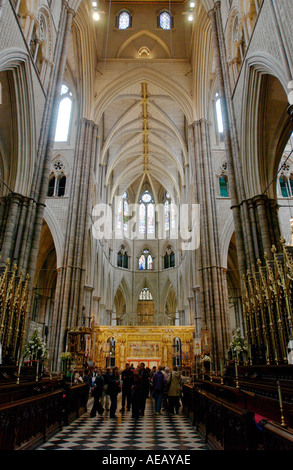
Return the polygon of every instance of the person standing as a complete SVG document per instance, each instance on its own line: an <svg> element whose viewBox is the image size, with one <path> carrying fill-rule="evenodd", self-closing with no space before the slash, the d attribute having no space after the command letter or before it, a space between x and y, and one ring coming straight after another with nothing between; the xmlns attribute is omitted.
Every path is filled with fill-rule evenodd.
<svg viewBox="0 0 293 470"><path fill-rule="evenodd" d="M142 378L140 374L140 370L141 369L137 368L133 370L133 384L131 388L132 388L132 417L136 419L138 419L140 414L141 403L142 387Z"/></svg>
<svg viewBox="0 0 293 470"><path fill-rule="evenodd" d="M173 371L170 375L169 382L170 384L168 392L168 404L169 402L168 410L170 413L174 413L178 414L180 405L179 398L180 400L181 384L181 375L176 366L173 369Z"/></svg>
<svg viewBox="0 0 293 470"><path fill-rule="evenodd" d="M153 380L153 397L155 401L155 414L161 414L161 409L164 391L164 387L167 381L163 373L162 372L162 366L159 366L158 371L154 373Z"/></svg>
<svg viewBox="0 0 293 470"><path fill-rule="evenodd" d="M169 367L164 367L162 372L163 372L164 375L166 380L164 393L163 396L162 409L166 410L167 412L168 408L168 397L169 383L170 385L169 380L171 376Z"/></svg>
<svg viewBox="0 0 293 470"><path fill-rule="evenodd" d="M88 401L89 395L89 393L92 387L92 380L89 374L89 371L85 369L83 379L84 382L87 386L87 396L86 401Z"/></svg>
<svg viewBox="0 0 293 470"><path fill-rule="evenodd" d="M127 411L130 411L132 393L133 377L133 372L130 368L129 363L127 363L123 372L122 370L121 380L122 378L122 407L120 411L123 412L125 411L125 401L127 404Z"/></svg>
<svg viewBox="0 0 293 470"><path fill-rule="evenodd" d="M104 378L102 374L102 370L98 368L97 373L97 374L94 385L92 389L91 394L94 398L94 402L90 415L91 418L96 416L96 410L101 416L103 413L104 409L100 402L100 400L102 395L104 382Z"/></svg>
<svg viewBox="0 0 293 470"><path fill-rule="evenodd" d="M98 368L99 367L95 366L93 371L92 372L91 376L92 378L92 382L91 387L93 387L97 376L98 374Z"/></svg>
<svg viewBox="0 0 293 470"><path fill-rule="evenodd" d="M111 373L110 374L111 369L107 367L106 372L103 376L104 378L104 384L101 401L102 406L105 406L106 411L109 411L110 403L110 397L108 393L107 393L109 381L110 381Z"/></svg>
<svg viewBox="0 0 293 470"><path fill-rule="evenodd" d="M114 367L108 384L108 388L107 393L110 397L111 402L110 409L110 415L111 419L116 417L115 412L116 414L117 404L117 398L118 394L121 390L120 380L117 367Z"/></svg>
<svg viewBox="0 0 293 470"><path fill-rule="evenodd" d="M141 416L144 416L145 408L146 404L146 400L149 394L149 389L150 385L149 378L149 374L145 367L145 363L141 363L140 366L140 374L142 378L142 386L141 401L140 412Z"/></svg>

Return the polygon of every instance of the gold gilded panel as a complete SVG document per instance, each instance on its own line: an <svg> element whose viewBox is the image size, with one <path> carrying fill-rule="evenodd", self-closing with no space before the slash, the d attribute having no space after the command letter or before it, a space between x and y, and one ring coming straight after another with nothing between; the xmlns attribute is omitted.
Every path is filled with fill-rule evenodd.
<svg viewBox="0 0 293 470"><path fill-rule="evenodd" d="M163 365L171 368L173 360L172 353L172 342L176 336L181 340L182 350L182 367L191 367L194 362L194 353L193 348L194 330L193 326L164 327L158 326L147 327L137 326L98 326L94 328L93 343L93 360L96 365L104 369L106 367L107 351L107 340L114 337L116 346L115 351L115 365L121 370L124 368L127 361L137 363L143 360L148 366L157 365Z"/></svg>

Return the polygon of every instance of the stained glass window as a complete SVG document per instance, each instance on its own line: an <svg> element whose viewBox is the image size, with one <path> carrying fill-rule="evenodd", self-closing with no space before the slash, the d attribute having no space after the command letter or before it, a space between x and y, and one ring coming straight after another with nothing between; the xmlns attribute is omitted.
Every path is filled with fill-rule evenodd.
<svg viewBox="0 0 293 470"><path fill-rule="evenodd" d="M220 196L223 197L228 197L228 188L227 179L223 176L222 175L219 179L220 191Z"/></svg>
<svg viewBox="0 0 293 470"><path fill-rule="evenodd" d="M118 28L123 30L129 28L131 23L131 17L129 13L130 12L124 11L120 13L118 17Z"/></svg>
<svg viewBox="0 0 293 470"><path fill-rule="evenodd" d="M175 206L173 202L171 202L171 217L170 215L171 221L171 229L175 229L176 227L176 213Z"/></svg>
<svg viewBox="0 0 293 470"><path fill-rule="evenodd" d="M155 208L153 199L151 195L147 189L143 194L140 199L139 206L139 234L154 235L155 233Z"/></svg>
<svg viewBox="0 0 293 470"><path fill-rule="evenodd" d="M152 198L150 194L146 191L143 195L142 197L142 201L145 203L147 203L151 202Z"/></svg>
<svg viewBox="0 0 293 470"><path fill-rule="evenodd" d="M160 12L159 19L159 25L162 29L166 30L170 30L171 28L171 17L169 13L170 12L165 11L161 13Z"/></svg>
<svg viewBox="0 0 293 470"><path fill-rule="evenodd" d="M139 226L139 232L141 233L145 233L146 231L146 208L145 204L140 204L139 211L139 220L140 218Z"/></svg>
<svg viewBox="0 0 293 470"><path fill-rule="evenodd" d="M146 268L146 260L144 255L141 255L140 259L139 257L139 269L141 270L145 270Z"/></svg>
<svg viewBox="0 0 293 470"><path fill-rule="evenodd" d="M59 197L61 197L65 195L66 181L66 177L64 176L60 176L62 177L58 180L57 195Z"/></svg>
<svg viewBox="0 0 293 470"><path fill-rule="evenodd" d="M117 257L117 265L118 267L122 267L126 269L128 269L128 255L124 248L123 248L118 252Z"/></svg>
<svg viewBox="0 0 293 470"><path fill-rule="evenodd" d="M287 180L283 177L280 178L280 182L281 192L283 197L289 197L289 194Z"/></svg>
<svg viewBox="0 0 293 470"><path fill-rule="evenodd" d="M153 259L151 255L148 255L147 260L147 268L148 270L152 270L153 268Z"/></svg>
<svg viewBox="0 0 293 470"><path fill-rule="evenodd" d="M165 201L164 205L165 215L165 228L166 232L170 230L174 230L176 227L176 208L170 197L169 193L165 192Z"/></svg>
<svg viewBox="0 0 293 470"><path fill-rule="evenodd" d="M222 113L221 100L218 93L217 92L215 96L216 100L216 113L217 121L218 131L220 134L223 133L224 130L223 125L223 117Z"/></svg>
<svg viewBox="0 0 293 470"><path fill-rule="evenodd" d="M170 227L170 217L169 202L167 199L165 202L165 230L168 231L169 231Z"/></svg>
<svg viewBox="0 0 293 470"><path fill-rule="evenodd" d="M153 204L149 204L147 207L147 232L150 234L154 234L155 230L155 213L154 206Z"/></svg>
<svg viewBox="0 0 293 470"><path fill-rule="evenodd" d="M117 228L120 229L122 228L122 224L123 210L123 204L122 200L120 200L118 205L117 218Z"/></svg>
<svg viewBox="0 0 293 470"><path fill-rule="evenodd" d="M145 249L139 259L139 270L152 270L153 268L153 259L148 249Z"/></svg>
<svg viewBox="0 0 293 470"><path fill-rule="evenodd" d="M117 216L117 229L121 230L123 225L123 227L124 232L127 232L128 229L129 213L128 192L124 192L122 199L120 198L118 203Z"/></svg>
<svg viewBox="0 0 293 470"><path fill-rule="evenodd" d="M51 179L50 177L48 191L47 196L50 197L54 196L55 187L55 183L56 179L54 175Z"/></svg>
<svg viewBox="0 0 293 470"><path fill-rule="evenodd" d="M172 268L175 267L175 255L170 245L167 248L167 250L164 257L164 269Z"/></svg>
<svg viewBox="0 0 293 470"><path fill-rule="evenodd" d="M125 198L124 196L123 207L123 213L124 229L125 233L128 229L129 211L129 207L127 198L127 194Z"/></svg>
<svg viewBox="0 0 293 470"><path fill-rule="evenodd" d="M139 300L153 300L152 294L151 294L150 290L146 287L142 289L139 296Z"/></svg>

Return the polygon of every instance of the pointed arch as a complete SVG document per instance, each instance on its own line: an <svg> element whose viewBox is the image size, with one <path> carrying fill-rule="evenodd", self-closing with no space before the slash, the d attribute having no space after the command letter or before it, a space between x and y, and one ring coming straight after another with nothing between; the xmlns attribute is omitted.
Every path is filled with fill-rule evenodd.
<svg viewBox="0 0 293 470"><path fill-rule="evenodd" d="M158 36L151 32L147 30L142 30L138 32L129 37L128 39L124 41L117 51L116 56L116 58L119 58L127 46L132 42L136 40L140 37L144 35L145 35L156 41L163 49L169 58L171 57L171 53L170 49L164 41Z"/></svg>

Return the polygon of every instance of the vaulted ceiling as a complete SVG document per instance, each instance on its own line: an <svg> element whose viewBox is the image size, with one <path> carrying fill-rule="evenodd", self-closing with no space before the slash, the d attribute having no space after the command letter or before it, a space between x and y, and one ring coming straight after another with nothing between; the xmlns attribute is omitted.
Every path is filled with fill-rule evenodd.
<svg viewBox="0 0 293 470"><path fill-rule="evenodd" d="M184 166L188 159L185 132L186 121L182 110L173 99L157 86L143 82L126 88L107 108L104 113L104 140L100 160L102 164L107 164L106 179L105 184L111 183L113 197L118 188L121 195L132 184L137 181L140 186L147 179L150 185L156 180L173 195L180 193L180 188L184 183Z"/></svg>
<svg viewBox="0 0 293 470"><path fill-rule="evenodd" d="M84 115L98 124L101 147L100 164L105 167L105 183L109 188L110 201L117 194L122 195L131 185L137 197L145 182L153 189L155 199L161 187L167 190L174 199L179 198L186 183L186 168L189 164L188 149L188 126L195 120L196 110L201 105L194 100L202 94L195 88L197 83L202 87L206 87L206 76L209 80L209 61L204 61L204 68L193 64L195 54L193 48L197 41L194 31L205 31L208 23L207 14L198 1L196 5L197 18L193 24L188 23L186 15L189 7L189 0L172 1L168 6L174 17L174 28L170 31L165 31L157 26L157 16L163 4L160 0L155 2L133 1L123 3L123 8L128 8L133 14L132 27L124 31L118 30L115 26L115 19L122 5L119 1L100 0L99 7L102 12L101 20L95 24L92 20L90 12L91 1L85 1L81 4L75 20L76 29L71 41L67 71L75 81L79 91ZM200 54L195 56L197 61L203 60ZM203 42L200 38L197 43L202 46Z"/></svg>

